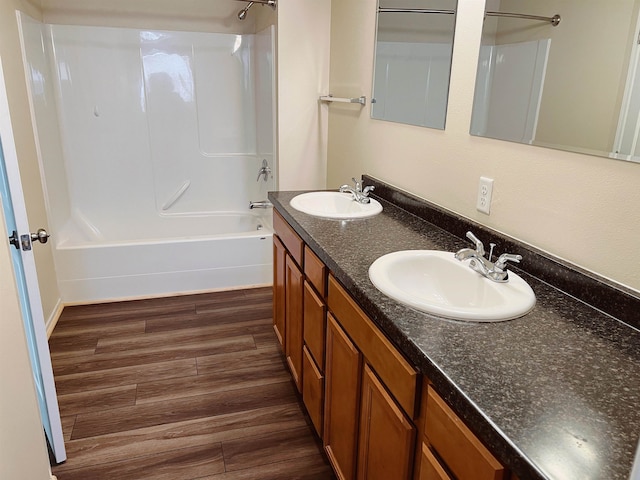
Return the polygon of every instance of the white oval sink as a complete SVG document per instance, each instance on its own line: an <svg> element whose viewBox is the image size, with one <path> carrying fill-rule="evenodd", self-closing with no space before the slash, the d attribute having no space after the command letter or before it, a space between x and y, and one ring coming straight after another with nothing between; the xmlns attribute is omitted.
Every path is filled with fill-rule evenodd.
<svg viewBox="0 0 640 480"><path fill-rule="evenodd" d="M290 201L290 205L295 209L304 213L318 217L338 219L344 219L363 218L373 216L382 211L382 205L374 199L370 199L369 203L363 204L355 201L350 193L344 193L329 191L318 191L298 195Z"/></svg>
<svg viewBox="0 0 640 480"><path fill-rule="evenodd" d="M470 268L468 260L462 262L454 258L454 253L431 250L396 251L378 258L369 268L369 277L376 288L386 295L414 309L452 319L479 322L491 322L509 320L519 317L529 312L535 304L535 294L527 283L515 273L509 271L509 280L505 283L498 283L484 277Z"/></svg>

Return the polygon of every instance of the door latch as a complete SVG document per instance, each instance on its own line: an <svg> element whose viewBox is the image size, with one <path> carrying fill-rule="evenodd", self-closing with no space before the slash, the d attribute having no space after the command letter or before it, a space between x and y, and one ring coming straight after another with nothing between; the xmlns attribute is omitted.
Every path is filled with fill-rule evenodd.
<svg viewBox="0 0 640 480"><path fill-rule="evenodd" d="M30 251L32 248L32 242L38 241L43 244L47 242L50 236L45 229L40 228L36 233L31 233L18 236L17 232L14 230L9 238L9 243L19 250L21 247L23 251Z"/></svg>

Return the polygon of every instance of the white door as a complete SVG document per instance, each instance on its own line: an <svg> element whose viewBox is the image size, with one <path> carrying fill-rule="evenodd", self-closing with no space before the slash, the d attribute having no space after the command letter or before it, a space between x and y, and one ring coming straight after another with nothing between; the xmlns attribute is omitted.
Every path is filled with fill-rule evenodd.
<svg viewBox="0 0 640 480"><path fill-rule="evenodd" d="M33 253L31 249L32 244L18 167L1 62L0 63L0 192L7 231L11 236L5 240L11 243L13 270L19 295L26 336L43 427L56 462L60 463L66 459L66 455L50 356ZM41 232L40 239L46 241L46 232ZM34 246L39 243L34 239Z"/></svg>

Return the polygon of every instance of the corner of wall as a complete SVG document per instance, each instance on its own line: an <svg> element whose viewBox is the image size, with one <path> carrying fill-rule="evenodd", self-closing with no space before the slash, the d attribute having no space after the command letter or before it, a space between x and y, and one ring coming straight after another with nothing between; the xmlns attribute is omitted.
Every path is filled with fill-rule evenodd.
<svg viewBox="0 0 640 480"><path fill-rule="evenodd" d="M55 306L51 313L47 316L45 311L45 316L46 320L45 323L47 336L48 340L51 336L62 314L64 307L64 303L63 305L62 299L58 299L58 301Z"/></svg>

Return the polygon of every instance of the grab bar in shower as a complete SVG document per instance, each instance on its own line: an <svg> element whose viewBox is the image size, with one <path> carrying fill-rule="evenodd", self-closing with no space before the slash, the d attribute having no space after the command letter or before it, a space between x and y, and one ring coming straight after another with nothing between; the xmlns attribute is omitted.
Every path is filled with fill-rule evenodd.
<svg viewBox="0 0 640 480"><path fill-rule="evenodd" d="M172 207L182 196L190 186L191 183L190 180L187 180L174 192L162 206L162 210L165 211Z"/></svg>
<svg viewBox="0 0 640 480"><path fill-rule="evenodd" d="M349 98L335 97L331 94L319 97L319 101L326 102L332 103L330 102L347 103L355 103L359 104L363 106L366 105L366 97L362 96L355 98Z"/></svg>

